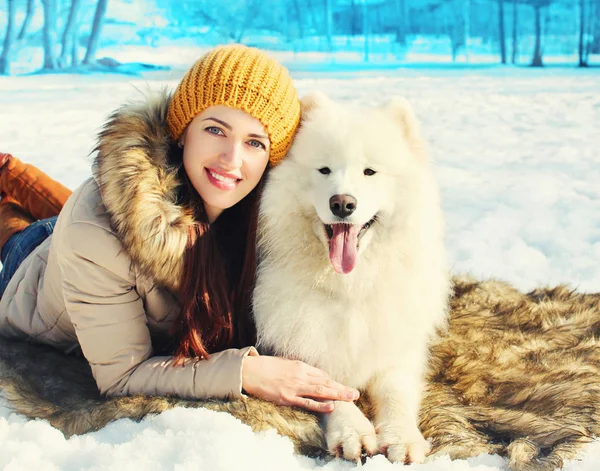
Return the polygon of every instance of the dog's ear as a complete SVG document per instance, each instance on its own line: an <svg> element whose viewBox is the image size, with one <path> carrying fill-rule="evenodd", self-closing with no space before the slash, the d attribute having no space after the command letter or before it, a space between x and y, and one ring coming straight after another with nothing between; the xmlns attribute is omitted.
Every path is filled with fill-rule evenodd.
<svg viewBox="0 0 600 471"><path fill-rule="evenodd" d="M314 91L303 97L300 99L301 105L302 119L306 119L310 115L312 111L325 105L331 103L331 99L323 93L318 91Z"/></svg>
<svg viewBox="0 0 600 471"><path fill-rule="evenodd" d="M412 107L406 99L402 97L397 96L391 98L385 107L386 111L390 114L400 127L412 150L418 155L423 157L427 154L422 136L420 123Z"/></svg>

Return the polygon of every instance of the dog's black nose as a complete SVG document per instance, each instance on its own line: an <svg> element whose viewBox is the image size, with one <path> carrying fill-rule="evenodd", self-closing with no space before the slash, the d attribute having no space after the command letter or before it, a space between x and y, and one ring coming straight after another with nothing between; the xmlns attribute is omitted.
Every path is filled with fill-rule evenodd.
<svg viewBox="0 0 600 471"><path fill-rule="evenodd" d="M355 211L357 204L357 199L350 195L335 195L330 198L330 209L334 215L340 218L344 218L350 215Z"/></svg>

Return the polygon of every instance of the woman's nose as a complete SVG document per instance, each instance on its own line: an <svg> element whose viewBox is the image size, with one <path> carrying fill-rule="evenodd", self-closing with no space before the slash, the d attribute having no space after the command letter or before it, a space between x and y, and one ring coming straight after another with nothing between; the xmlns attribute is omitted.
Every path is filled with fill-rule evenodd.
<svg viewBox="0 0 600 471"><path fill-rule="evenodd" d="M220 157L221 162L229 168L237 168L241 167L242 163L242 152L241 145L236 142L230 142L223 150Z"/></svg>

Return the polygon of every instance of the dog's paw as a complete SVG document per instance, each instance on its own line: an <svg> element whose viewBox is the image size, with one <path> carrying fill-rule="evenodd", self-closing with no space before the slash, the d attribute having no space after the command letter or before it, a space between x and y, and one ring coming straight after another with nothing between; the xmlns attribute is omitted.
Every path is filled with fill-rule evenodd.
<svg viewBox="0 0 600 471"><path fill-rule="evenodd" d="M406 464L415 463L423 463L431 448L430 444L422 435L418 430L412 431L409 433L395 432L391 430L379 431L377 436L379 449L392 462L398 462Z"/></svg>
<svg viewBox="0 0 600 471"><path fill-rule="evenodd" d="M338 457L342 457L347 460L358 462L362 460L361 459L363 452L369 456L371 456L378 453L379 449L374 429L369 430L365 427L364 429L358 429L351 426L343 426L327 433L326 438L328 450L331 455Z"/></svg>
<svg viewBox="0 0 600 471"><path fill-rule="evenodd" d="M329 453L334 456L343 458L351 461L360 462L363 453L369 456L377 454L379 450L376 433L372 423L353 404L349 404L356 410L352 410L349 407L336 405L336 409L328 417L326 423L325 437Z"/></svg>

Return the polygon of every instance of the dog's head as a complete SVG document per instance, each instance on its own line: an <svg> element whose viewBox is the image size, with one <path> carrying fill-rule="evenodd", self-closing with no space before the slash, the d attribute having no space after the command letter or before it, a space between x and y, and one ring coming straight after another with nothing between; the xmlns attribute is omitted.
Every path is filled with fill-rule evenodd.
<svg viewBox="0 0 600 471"><path fill-rule="evenodd" d="M416 119L411 108L404 99L396 98L383 107L360 108L333 102L323 94L312 94L302 99L302 122L289 153L281 166L288 167L288 177L302 213L314 217L313 230L328 250L331 263L338 273L345 274L354 270L359 253L363 251L389 218L398 213L411 195L412 177L419 174L419 167L427 163Z"/></svg>

